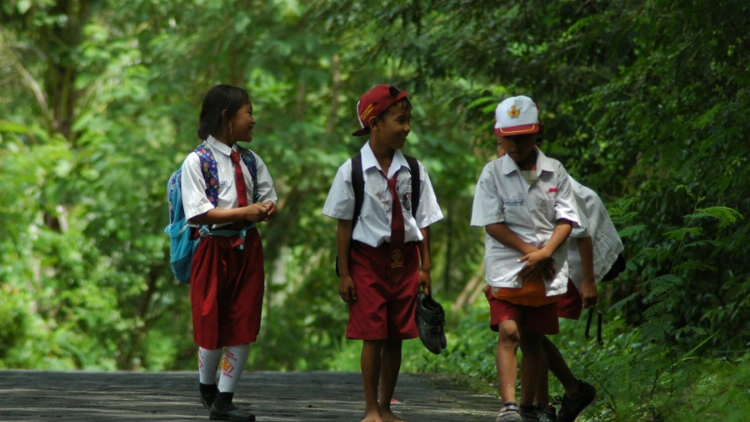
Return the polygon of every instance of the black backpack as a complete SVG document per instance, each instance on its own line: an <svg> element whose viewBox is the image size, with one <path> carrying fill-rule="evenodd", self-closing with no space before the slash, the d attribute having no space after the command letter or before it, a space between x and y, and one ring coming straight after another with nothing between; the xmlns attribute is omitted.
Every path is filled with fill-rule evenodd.
<svg viewBox="0 0 750 422"><path fill-rule="evenodd" d="M364 171L362 167L362 160L361 153L359 153L351 159L352 169L352 185L354 190L355 200L355 205L352 220L352 231L356 223L361 212L364 196ZM412 199L412 216L416 219L417 210L419 205L420 193L421 188L419 167L417 159L410 156L404 155L410 169L411 175ZM339 276L339 271L338 258L337 256L335 265L336 275Z"/></svg>

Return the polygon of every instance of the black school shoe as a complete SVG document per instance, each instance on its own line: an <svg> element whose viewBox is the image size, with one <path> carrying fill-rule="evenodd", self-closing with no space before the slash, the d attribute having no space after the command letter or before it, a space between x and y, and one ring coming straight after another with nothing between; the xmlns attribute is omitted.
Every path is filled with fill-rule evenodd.
<svg viewBox="0 0 750 422"><path fill-rule="evenodd" d="M596 396L596 390L594 386L579 379L579 392L577 396L573 398L570 398L565 395L560 397L561 403L561 409L557 416L557 422L574 422L576 418L581 412L585 408L592 403Z"/></svg>
<svg viewBox="0 0 750 422"><path fill-rule="evenodd" d="M420 291L417 296L417 302L415 316L419 332L419 337L424 346L431 352L435 354L440 354L442 350L448 347L444 330L445 322L445 313L441 305L434 300L431 296Z"/></svg>
<svg viewBox="0 0 750 422"><path fill-rule="evenodd" d="M210 420L233 421L256 421L255 416L251 413L236 407L232 402L232 400L234 393L219 393L216 399L210 409Z"/></svg>

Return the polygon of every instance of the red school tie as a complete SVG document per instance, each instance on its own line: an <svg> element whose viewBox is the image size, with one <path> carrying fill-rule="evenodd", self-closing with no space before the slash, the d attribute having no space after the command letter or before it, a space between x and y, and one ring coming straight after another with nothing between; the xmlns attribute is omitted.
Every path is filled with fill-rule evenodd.
<svg viewBox="0 0 750 422"><path fill-rule="evenodd" d="M234 166L234 178L236 190L238 198L238 207L244 207L248 205L247 200L247 193L245 181L240 162L240 154L235 151L231 151L230 158ZM245 242L243 236L238 236L232 241L232 246L236 247L241 245ZM232 230L240 230L245 226L245 222L235 222L230 225Z"/></svg>
<svg viewBox="0 0 750 422"><path fill-rule="evenodd" d="M396 190L397 179L398 171L390 180L383 174L387 181L387 184L392 196L392 209L391 230L390 253L390 264L388 268L388 273L390 278L394 278L397 282L401 277L404 265L403 251L405 232L403 215L400 200Z"/></svg>
<svg viewBox="0 0 750 422"><path fill-rule="evenodd" d="M240 163L240 156L238 152L232 151L230 155L231 160L234 165L234 173L235 185L237 193L238 199L239 207L244 207L248 205L247 200L247 194L245 180Z"/></svg>

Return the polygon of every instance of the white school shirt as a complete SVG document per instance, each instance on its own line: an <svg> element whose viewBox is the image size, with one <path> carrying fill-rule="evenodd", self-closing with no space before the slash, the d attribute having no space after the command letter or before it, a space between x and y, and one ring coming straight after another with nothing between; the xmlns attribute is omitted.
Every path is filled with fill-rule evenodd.
<svg viewBox="0 0 750 422"><path fill-rule="evenodd" d="M572 222L574 227L579 227L579 219L576 209L575 201L566 170L559 161L547 157L537 147L536 181L532 186L523 178L517 165L508 154L485 165L476 187L472 211L471 226L485 227L490 224L503 223L523 241L539 249L549 241L559 219L564 219ZM507 247L485 232L485 280L491 287L522 288L523 282L518 274L527 263L517 261L524 255L514 249ZM545 280L547 296L559 295L567 291L568 268L567 263L567 242L563 243L552 255L557 272L552 280Z"/></svg>
<svg viewBox="0 0 750 422"><path fill-rule="evenodd" d="M181 177L183 206L187 220L205 213L214 208L205 193L206 185L200 164L200 159L197 153L191 152L183 162ZM212 151L217 164L217 170L219 181L217 208L222 209L237 208L239 205L234 176L234 165L231 160L230 155L232 151L238 151L238 145L230 147L209 135L203 144L207 146ZM257 176L258 192L260 196L259 202L271 201L276 203L278 199L273 185L273 181L265 164L261 158L253 152L257 168ZM254 184L250 172L241 159L240 164L245 180L248 204L253 204L253 188ZM229 223L213 225L218 227Z"/></svg>
<svg viewBox="0 0 750 422"><path fill-rule="evenodd" d="M382 170L368 142L361 148L362 165L364 176L364 195L360 215L352 234L352 239L376 248L385 242L390 242L391 232L392 195L382 174ZM422 235L419 229L427 227L443 218L442 212L438 204L429 177L421 163L419 163L420 191L419 203L415 220L412 214L411 203L411 178L409 165L401 151L396 150L387 175L390 180L398 172L396 190L401 202L405 229L404 242L422 241ZM355 199L351 176L352 170L351 158L339 167L322 211L324 215L337 219L349 220L353 218Z"/></svg>
<svg viewBox="0 0 750 422"><path fill-rule="evenodd" d="M568 254L569 276L580 292L583 276L583 270L577 238L586 237L591 237L593 245L594 270L595 280L597 284L605 276L617 259L618 255L625 249L614 225L609 216L605 205L594 191L578 182L569 176L572 188L582 220L585 220L585 229L580 228L574 229L568 241Z"/></svg>

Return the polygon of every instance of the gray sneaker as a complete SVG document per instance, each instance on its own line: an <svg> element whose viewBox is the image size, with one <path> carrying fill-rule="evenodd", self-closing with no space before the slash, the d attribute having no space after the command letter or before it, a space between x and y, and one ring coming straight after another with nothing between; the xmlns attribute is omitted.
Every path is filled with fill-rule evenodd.
<svg viewBox="0 0 750 422"><path fill-rule="evenodd" d="M576 418L581 412L585 408L592 403L596 396L596 390L594 386L579 379L579 392L577 396L573 398L570 398L564 395L560 398L561 402L561 409L557 416L557 422L574 422Z"/></svg>
<svg viewBox="0 0 750 422"><path fill-rule="evenodd" d="M523 418L521 417L520 410L516 402L506 402L500 410L496 418L495 422L524 422Z"/></svg>

